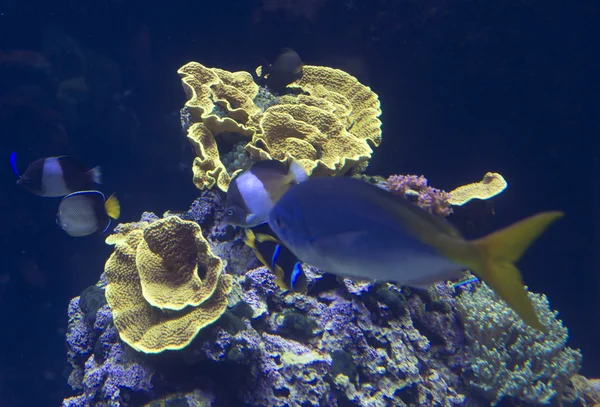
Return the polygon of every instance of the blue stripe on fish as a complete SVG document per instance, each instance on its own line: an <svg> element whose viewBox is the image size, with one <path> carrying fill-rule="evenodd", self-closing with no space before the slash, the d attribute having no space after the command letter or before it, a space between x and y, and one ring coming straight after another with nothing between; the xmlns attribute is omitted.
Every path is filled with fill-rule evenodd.
<svg viewBox="0 0 600 407"><path fill-rule="evenodd" d="M297 262L294 266L291 276L290 281L290 286L294 291L297 282L300 277L301 277L303 273L302 264L301 262Z"/></svg>
<svg viewBox="0 0 600 407"><path fill-rule="evenodd" d="M272 256L271 263L271 268L274 269L275 269L275 267L276 263L281 251L281 246L278 244L275 249Z"/></svg>
<svg viewBox="0 0 600 407"><path fill-rule="evenodd" d="M17 177L21 178L16 165L16 152L12 152L10 156L10 162L14 173Z"/></svg>

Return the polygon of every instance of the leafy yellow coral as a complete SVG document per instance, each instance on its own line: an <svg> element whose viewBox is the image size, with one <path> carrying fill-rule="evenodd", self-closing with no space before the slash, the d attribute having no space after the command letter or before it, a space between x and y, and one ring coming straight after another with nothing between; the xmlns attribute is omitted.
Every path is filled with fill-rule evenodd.
<svg viewBox="0 0 600 407"><path fill-rule="evenodd" d="M214 293L223 267L223 261L213 254L198 224L194 222L184 221L175 216L172 216L151 224L143 231L143 240L138 244L136 259L136 264L142 287L144 297L151 305L164 309L179 310L187 306L198 306Z"/></svg>
<svg viewBox="0 0 600 407"><path fill-rule="evenodd" d="M296 158L311 175L333 175L342 174L353 168L365 169L372 152L372 147L379 146L381 139L380 105L377 95L352 76L338 69L316 66L304 66L302 77L289 86L298 90L298 95L271 96L266 108L262 109L264 97L248 72L230 72L216 68L208 68L196 62L191 62L179 69L185 91L189 99L185 104L196 124L188 129L188 137L194 146L198 157L193 164L194 182L199 189L217 187L225 191L238 168L227 170L220 159L216 138L225 138L233 133L238 135L237 141L249 137L245 149L254 161L269 159L284 160L288 157Z"/></svg>
<svg viewBox="0 0 600 407"><path fill-rule="evenodd" d="M188 100L185 105L188 109L194 120L204 122L213 133L228 132L236 132L248 136L253 135L254 129L249 129L244 125L253 114L259 113L260 109L252 102L258 91L258 86L254 82L251 75L246 72L237 72L233 73L215 68L208 68L196 62L190 62L179 69L178 73L182 78L182 84ZM226 113L227 117L222 117Z"/></svg>
<svg viewBox="0 0 600 407"><path fill-rule="evenodd" d="M305 65L303 69L302 77L289 86L298 88L312 96L324 99L336 105L336 114L340 119L344 119L345 125L353 135L368 141L373 146L379 146L382 140L381 123L378 117L382 114L378 97L369 87L362 84L353 76L341 70L328 67Z"/></svg>
<svg viewBox="0 0 600 407"><path fill-rule="evenodd" d="M204 123L194 123L188 130L187 136L195 150L197 156L194 160L192 169L193 173L193 183L200 189L208 189L212 188L216 185L222 190L226 191L229 185L231 178L219 157L219 153L216 141L213 134Z"/></svg>
<svg viewBox="0 0 600 407"><path fill-rule="evenodd" d="M212 254L194 223L171 216L149 224L141 222L125 228L120 232L107 238L107 243L116 245L114 251L106 263L105 268L107 282L106 297L113 314L113 318L121 339L137 350L147 353L157 353L169 349L181 349L188 345L202 328L216 321L224 312L227 306L227 295L232 289L232 278L222 273L223 263ZM149 303L148 296L156 303L171 305L184 303L192 304L183 309L165 311ZM193 263L198 261L198 254L202 260L207 261L205 279L200 279ZM163 293L160 295L160 282L164 282ZM151 290L143 289L147 284ZM183 252L182 256L178 255L179 250ZM166 235L160 236L164 229Z"/></svg>
<svg viewBox="0 0 600 407"><path fill-rule="evenodd" d="M364 139L357 138L346 130L340 121L334 114L316 107L299 104L290 104L273 106L266 110L261 122L262 133L256 134L252 141L247 147L252 157L258 160L266 158L271 158L283 161L288 155L297 159L307 172L314 175L332 175L346 172L350 168L361 162L367 161L371 155L372 150Z"/></svg>
<svg viewBox="0 0 600 407"><path fill-rule="evenodd" d="M473 199L479 199L484 200L489 199L501 193L508 185L505 179L499 174L497 173L487 172L482 181L461 186L449 192L450 196L448 202L452 205L461 206Z"/></svg>

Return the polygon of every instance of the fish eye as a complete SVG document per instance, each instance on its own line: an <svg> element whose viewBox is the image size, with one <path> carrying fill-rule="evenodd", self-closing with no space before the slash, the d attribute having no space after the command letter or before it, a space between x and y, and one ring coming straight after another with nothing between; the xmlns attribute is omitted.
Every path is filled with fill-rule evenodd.
<svg viewBox="0 0 600 407"><path fill-rule="evenodd" d="M275 223L278 229L279 228L283 228L285 225L283 221L282 221L280 217L276 217L275 219Z"/></svg>
<svg viewBox="0 0 600 407"><path fill-rule="evenodd" d="M227 210L226 214L228 215L226 216L233 216L234 212L232 209L228 209L230 210Z"/></svg>

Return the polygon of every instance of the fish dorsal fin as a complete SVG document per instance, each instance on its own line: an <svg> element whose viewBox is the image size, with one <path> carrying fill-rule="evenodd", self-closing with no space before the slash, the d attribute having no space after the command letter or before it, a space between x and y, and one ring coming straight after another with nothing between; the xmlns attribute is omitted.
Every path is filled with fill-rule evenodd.
<svg viewBox="0 0 600 407"><path fill-rule="evenodd" d="M396 218L419 238L423 238L424 232L421 227L425 225L450 237L462 238L461 233L443 218L432 214L409 201L405 197L383 190L375 185L371 185L377 192L380 202L387 212Z"/></svg>
<svg viewBox="0 0 600 407"><path fill-rule="evenodd" d="M246 227L244 235L244 240L245 244L249 246L253 251L255 255L262 264L268 268L270 268L269 264L264 257L258 248L256 244L259 240L252 230Z"/></svg>
<svg viewBox="0 0 600 407"><path fill-rule="evenodd" d="M65 200L71 197L79 195L98 195L103 199L101 200L105 201L105 196L102 192L95 190L87 190L83 191L77 191L67 195L62 199Z"/></svg>
<svg viewBox="0 0 600 407"><path fill-rule="evenodd" d="M256 163L250 168L250 171L257 170L265 170L276 171L284 174L288 172L288 166L282 162L277 160L264 160Z"/></svg>
<svg viewBox="0 0 600 407"><path fill-rule="evenodd" d="M286 161L288 168L288 172L289 178L291 183L295 184L299 183L304 182L309 179L309 175L306 171L297 160L290 156L286 157Z"/></svg>
<svg viewBox="0 0 600 407"><path fill-rule="evenodd" d="M247 228L244 231L244 239L243 239L245 244L254 249L255 247L256 236L255 235L252 231L251 229Z"/></svg>

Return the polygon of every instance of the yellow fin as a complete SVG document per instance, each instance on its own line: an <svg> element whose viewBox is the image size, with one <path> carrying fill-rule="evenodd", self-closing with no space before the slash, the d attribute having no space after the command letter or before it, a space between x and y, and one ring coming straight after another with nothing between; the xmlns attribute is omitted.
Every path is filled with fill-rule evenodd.
<svg viewBox="0 0 600 407"><path fill-rule="evenodd" d="M289 290L288 286L285 282L285 276L283 270L277 265L275 265L275 270L272 269L270 264L265 259L260 251L257 247L256 242L269 242L278 243L278 241L273 237L269 235L259 233L255 234L250 228L246 228L244 232L244 240L245 244L249 246L253 251L258 260L266 267L275 274L276 279L275 280L276 285L285 291Z"/></svg>
<svg viewBox="0 0 600 407"><path fill-rule="evenodd" d="M286 284L285 279L285 275L283 271L280 266L276 265L275 266L275 270L273 270L274 273L276 277L275 283L278 286L284 291L289 291L290 287Z"/></svg>
<svg viewBox="0 0 600 407"><path fill-rule="evenodd" d="M106 201L104 205L106 212L110 218L117 219L119 218L120 214L120 204L115 194L112 194Z"/></svg>
<svg viewBox="0 0 600 407"><path fill-rule="evenodd" d="M482 238L471 242L478 250L482 256L471 265L473 271L484 281L529 325L538 330L546 332L546 328L541 324L525 289L520 272L513 263L517 261L531 244L556 220L564 215L562 212L544 212L525 219Z"/></svg>

